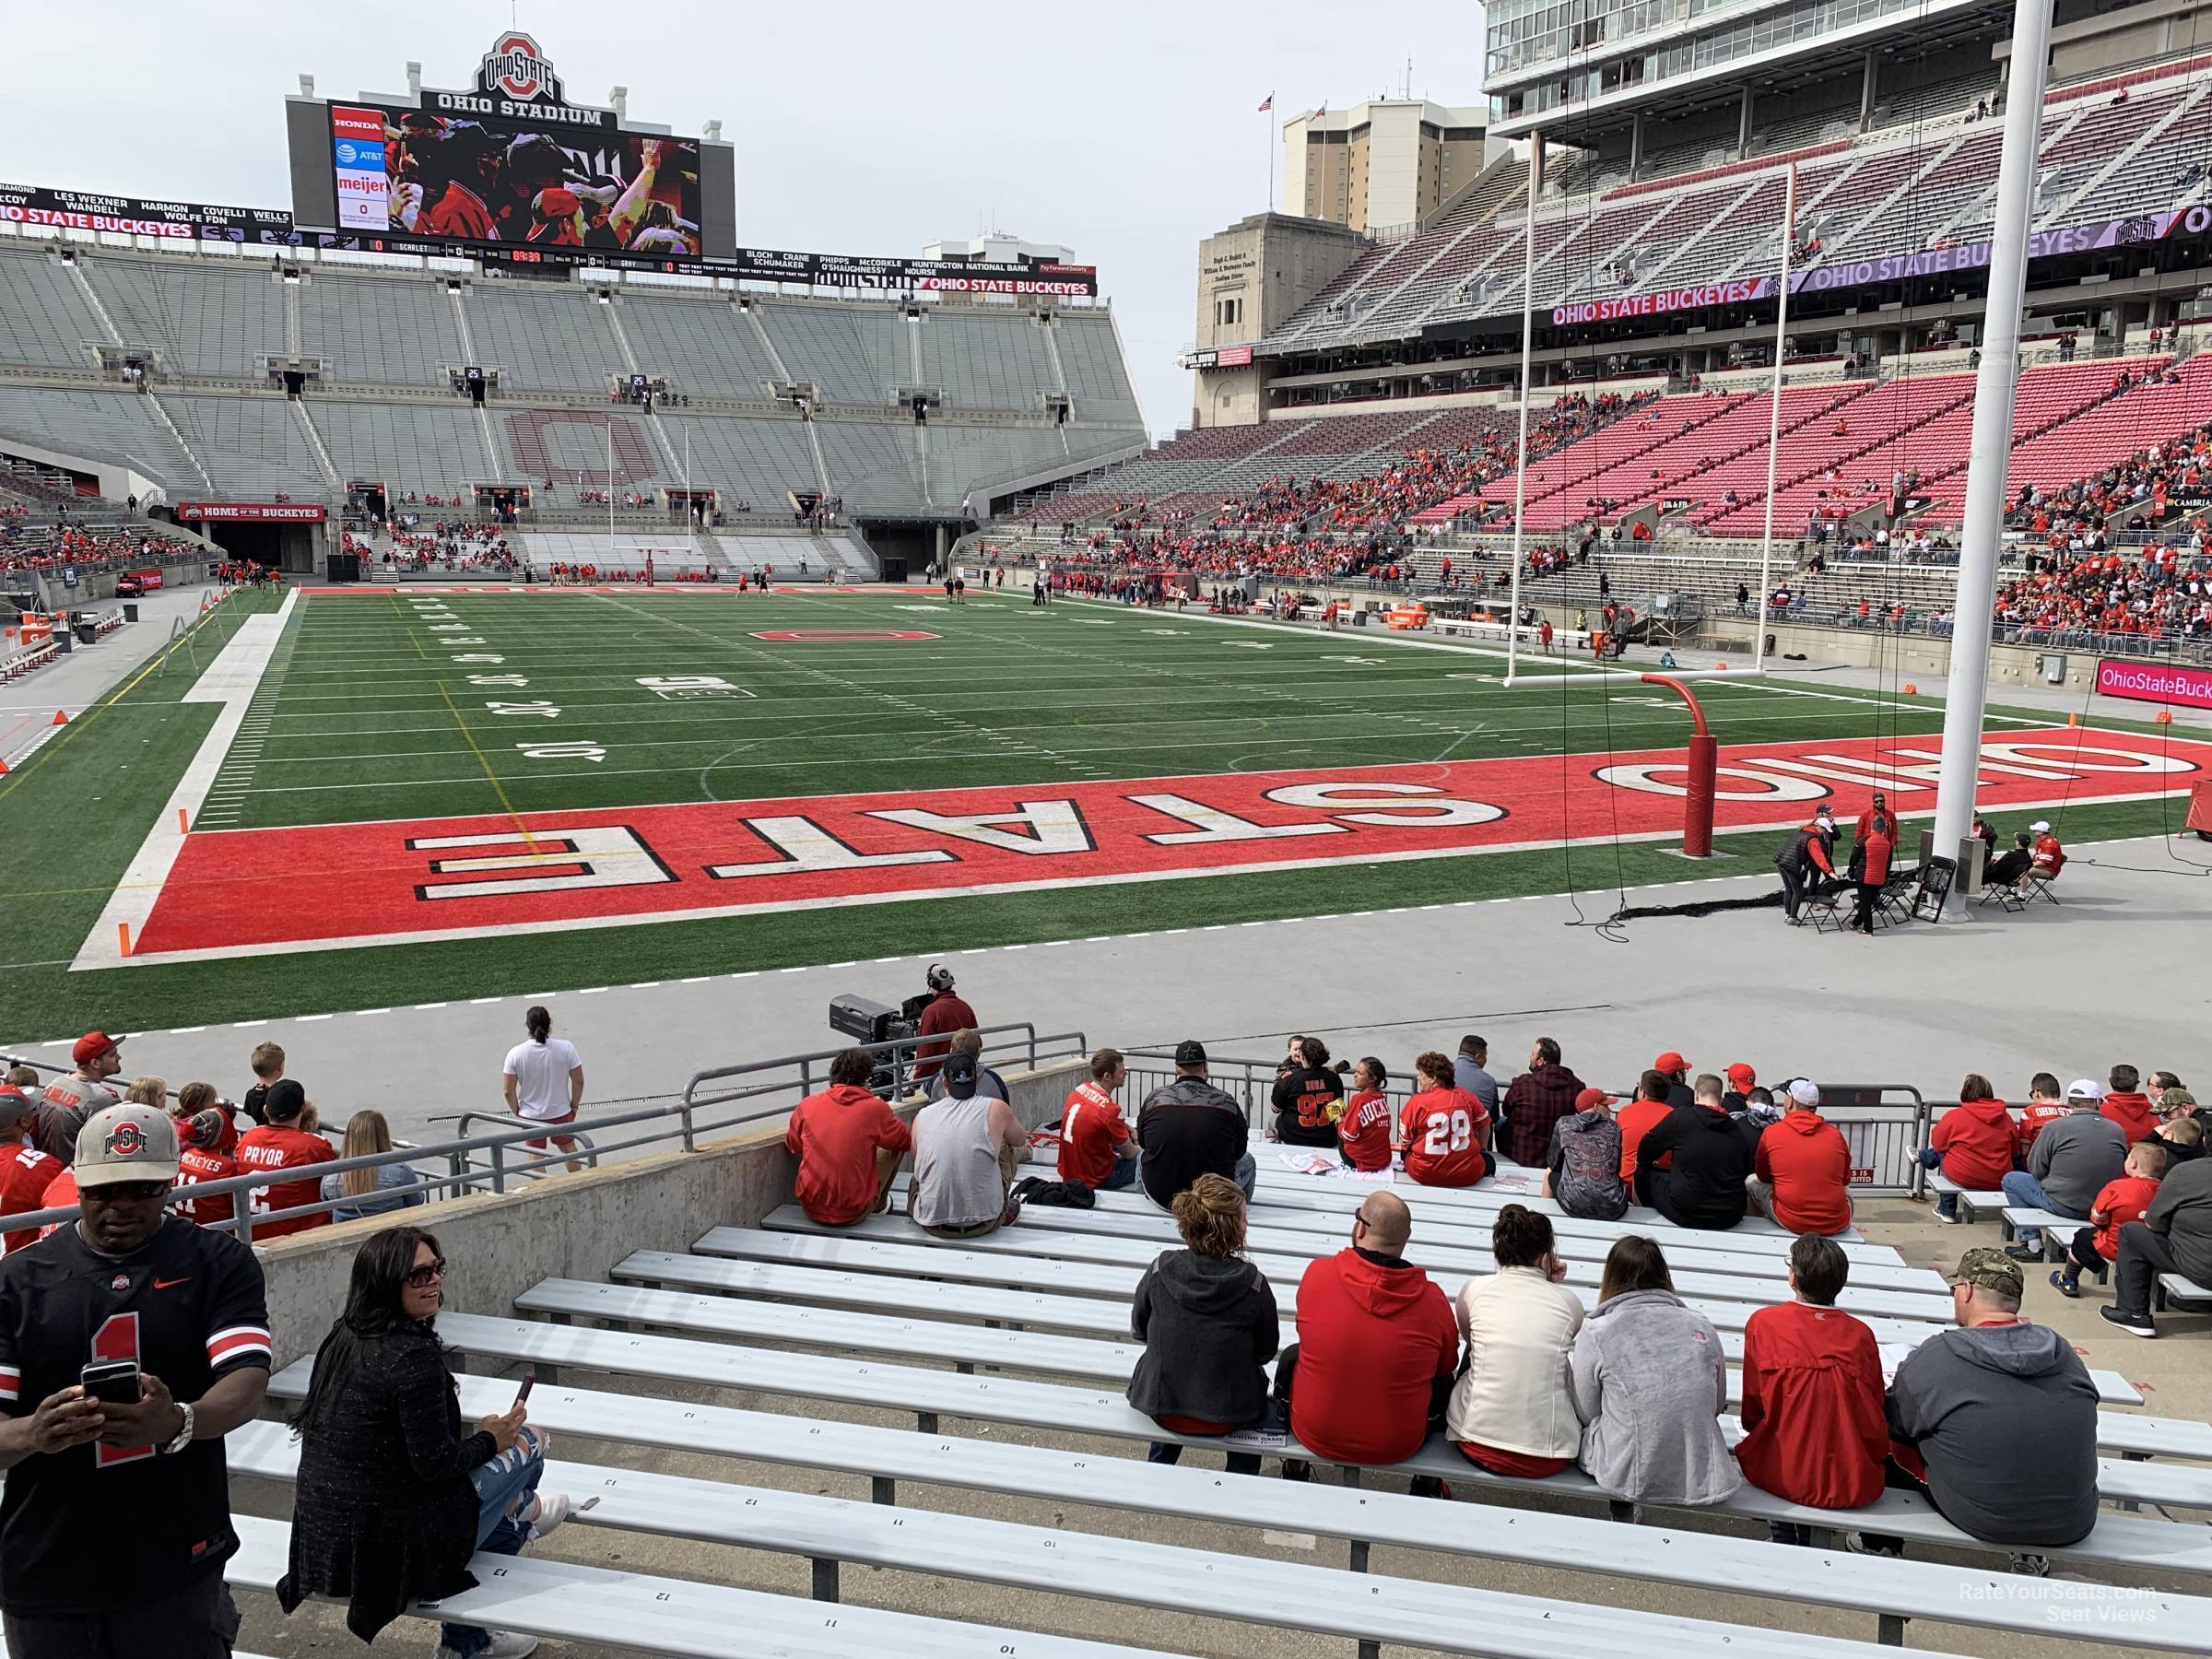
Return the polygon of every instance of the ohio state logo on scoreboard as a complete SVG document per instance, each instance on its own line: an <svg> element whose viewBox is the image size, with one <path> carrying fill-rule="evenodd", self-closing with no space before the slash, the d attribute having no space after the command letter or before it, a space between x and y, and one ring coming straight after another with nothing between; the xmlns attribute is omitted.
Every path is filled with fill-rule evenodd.
<svg viewBox="0 0 2212 1659"><path fill-rule="evenodd" d="M512 29L501 35L482 60L478 78L478 89L488 95L502 92L518 100L544 100L565 103L559 76L531 35Z"/></svg>

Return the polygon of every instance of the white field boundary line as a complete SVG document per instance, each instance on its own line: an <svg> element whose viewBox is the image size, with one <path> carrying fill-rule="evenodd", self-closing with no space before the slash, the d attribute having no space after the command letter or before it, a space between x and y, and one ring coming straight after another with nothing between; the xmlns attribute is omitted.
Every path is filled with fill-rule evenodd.
<svg viewBox="0 0 2212 1659"><path fill-rule="evenodd" d="M1468 910L1488 905L1547 901L1581 896L1591 888L1426 902L1366 911L1322 912L1298 916L1139 930L1119 935L1078 935L935 953L973 957L1023 949L1058 949L1255 927L1294 927L1361 916ZM218 1025L240 1030L257 1030L290 1023L324 1021L342 1012L362 1017L438 1011L452 1007L550 1003L559 995L582 994L571 988L435 1002L289 1016L215 1019L204 1024L144 1031L142 1035L195 1036ZM837 971L865 966L887 966L934 959L926 954L806 963L794 968L742 970L709 975L666 977L602 987L608 992L652 990L666 986L732 982L794 971ZM1695 889L1771 879L1771 870L1757 870L1655 883L1629 884L1625 892L1693 893ZM2080 856L2095 849L2155 847L2165 844L2161 836L2137 837L2075 843L2069 856ZM0 1052L21 1053L36 1048L65 1049L76 1040L67 1035L51 1040L0 1040Z"/></svg>
<svg viewBox="0 0 2212 1659"><path fill-rule="evenodd" d="M71 966L72 972L85 968L143 967L232 959L629 927L938 900L989 897L1077 888L1094 888L1453 858L1677 841L1683 832L1678 827L1661 830L1599 834L1465 847L1438 848L1087 877L1068 877L893 892L692 907L682 910L383 933L122 957L111 947L107 959L94 959L99 930ZM1715 827L1716 838L1794 829L1806 820L1807 805L1800 801L1793 813L1751 823ZM2071 800L2080 808L2169 799L2176 792L2156 791ZM2051 810L2069 806L2068 796L2006 805L2006 813ZM1898 810L1900 819L1934 818L1935 807ZM1577 892L1603 893L1602 882Z"/></svg>
<svg viewBox="0 0 2212 1659"><path fill-rule="evenodd" d="M217 718L72 962L71 970L118 966L124 962L118 928L127 924L136 935L142 929L182 851L186 832L180 823L196 818L220 771L299 599L299 589L291 588L276 611L246 618L181 702L221 704Z"/></svg>
<svg viewBox="0 0 2212 1659"><path fill-rule="evenodd" d="M1439 651L1503 662L1510 660L1504 651L1437 640L1410 638L1405 630L1357 629L1347 630L1309 629L1297 623L1218 616L1208 612L1166 610L1124 606L1107 601L1076 598L1053 600L1053 607L1063 604L1104 610L1135 618L1144 618L1250 629L1324 643L1338 643L1345 647L1380 645ZM1567 658L1540 658L1536 661L1559 671L1555 677L1602 683L1605 670L1571 664Z"/></svg>

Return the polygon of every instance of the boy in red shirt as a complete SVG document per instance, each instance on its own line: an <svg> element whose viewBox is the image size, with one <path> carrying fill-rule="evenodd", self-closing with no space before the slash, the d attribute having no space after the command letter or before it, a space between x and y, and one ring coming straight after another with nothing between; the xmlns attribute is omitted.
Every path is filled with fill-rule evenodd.
<svg viewBox="0 0 2212 1659"><path fill-rule="evenodd" d="M2033 1142L2043 1128L2065 1116L2068 1110L2056 1076L2049 1073L2037 1073L2030 1081L2029 1102L2023 1111L2016 1131L2016 1167L2025 1169Z"/></svg>
<svg viewBox="0 0 2212 1659"><path fill-rule="evenodd" d="M1387 1073L1379 1059L1366 1056L1356 1065L1352 1078L1352 1092L1336 1124L1343 1161L1350 1168L1371 1173L1390 1169L1393 1155L1391 1110L1383 1089L1387 1082Z"/></svg>
<svg viewBox="0 0 2212 1659"><path fill-rule="evenodd" d="M1438 1051L1419 1054L1414 1065L1421 1090L1407 1100L1400 1119L1406 1176L1418 1183L1449 1187L1468 1187L1494 1173L1495 1162L1489 1148L1490 1119L1477 1096L1454 1085L1453 1061Z"/></svg>
<svg viewBox="0 0 2212 1659"><path fill-rule="evenodd" d="M1848 1277L1848 1259L1831 1240L1807 1234L1794 1241L1788 1256L1792 1302L1755 1309L1745 1325L1741 1418L1747 1433L1735 1451L1744 1477L1753 1485L1792 1502L1820 1508L1853 1509L1870 1504L1882 1494L1888 1448L1884 1382L1877 1344L1869 1326L1833 1306ZM1791 1523L1770 1523L1776 1542L1810 1544L1809 1530Z"/></svg>
<svg viewBox="0 0 2212 1659"><path fill-rule="evenodd" d="M2005 1102L1995 1098L1991 1083L1979 1074L1970 1074L1961 1084L1959 1105L1936 1121L1928 1147L1919 1155L1923 1168L1940 1169L1946 1178L1966 1192L1995 1192L2006 1174L2013 1170L2017 1130ZM1957 1194L1938 1193L1936 1219L1947 1225L1958 1222Z"/></svg>
<svg viewBox="0 0 2212 1659"><path fill-rule="evenodd" d="M802 1100L789 1119L784 1144L799 1159L794 1195L811 1220L839 1227L858 1221L881 1207L902 1154L912 1148L912 1130L867 1086L877 1063L865 1050L847 1049L832 1058L830 1089Z"/></svg>
<svg viewBox="0 0 2212 1659"><path fill-rule="evenodd" d="M2102 1186L2090 1215L2091 1225L2078 1230L2068 1246L2068 1258L2064 1268L2050 1274L2051 1284L2067 1298L2078 1298L2080 1271L2108 1266L2116 1259L2120 1229L2129 1222L2141 1220L2155 1197L2166 1161L2165 1150L2154 1141L2132 1145L2121 1176Z"/></svg>
<svg viewBox="0 0 2212 1659"><path fill-rule="evenodd" d="M2123 1064L2112 1066L2108 1077L2109 1086L2100 1109L2102 1115L2119 1125L2131 1144L2150 1138L2156 1132L2159 1120L2147 1095L2140 1091L2137 1067Z"/></svg>
<svg viewBox="0 0 2212 1659"><path fill-rule="evenodd" d="M1134 1183L1138 1171L1138 1152L1114 1095L1128 1076L1123 1054L1110 1047L1094 1053L1090 1062L1091 1077L1077 1087L1066 1099L1061 1124L1058 1172L1063 1182L1077 1182L1094 1190L1119 1190Z"/></svg>
<svg viewBox="0 0 2212 1659"><path fill-rule="evenodd" d="M301 1170L334 1159L337 1156L327 1138L302 1126L309 1108L302 1085L288 1077L269 1087L264 1100L265 1122L239 1138L236 1155L238 1172ZM249 1213L255 1218L321 1201L320 1177L311 1173L303 1179L274 1182L250 1191ZM253 1224L253 1236L258 1241L288 1236L330 1223L328 1211Z"/></svg>

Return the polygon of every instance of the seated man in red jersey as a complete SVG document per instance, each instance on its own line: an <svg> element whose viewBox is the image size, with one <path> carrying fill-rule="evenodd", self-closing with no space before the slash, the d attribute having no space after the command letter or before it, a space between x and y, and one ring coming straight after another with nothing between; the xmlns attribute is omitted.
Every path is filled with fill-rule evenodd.
<svg viewBox="0 0 2212 1659"><path fill-rule="evenodd" d="M1104 1047L1090 1056L1090 1077L1072 1089L1065 1104L1060 1131L1058 1173L1063 1182L1077 1182L1094 1190L1120 1190L1135 1182L1140 1149L1131 1134L1114 1094L1127 1078L1124 1058L1118 1050Z"/></svg>

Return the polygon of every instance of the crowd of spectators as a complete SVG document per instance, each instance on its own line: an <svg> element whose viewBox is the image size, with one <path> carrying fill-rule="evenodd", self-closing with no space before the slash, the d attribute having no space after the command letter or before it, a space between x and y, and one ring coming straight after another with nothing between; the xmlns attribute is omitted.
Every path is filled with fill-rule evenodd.
<svg viewBox="0 0 2212 1659"><path fill-rule="evenodd" d="M1451 450L1417 449L1398 454L1375 472L1352 479L1283 475L1219 500L1213 509L1133 498L1115 503L1104 526L1081 534L1073 523L1064 524L1055 571L1098 574L1186 571L1211 581L1249 577L1328 582L1372 575L1378 582L1396 583L1421 535L1436 531L1414 526L1413 519L1441 503L1473 495L1484 485L1512 471L1517 438L1500 427L1487 430ZM1578 440L1633 406L1610 393L1594 400L1578 394L1559 401L1529 431L1531 459Z"/></svg>
<svg viewBox="0 0 2212 1659"><path fill-rule="evenodd" d="M184 551L180 544L138 526L98 526L82 523L33 525L20 517L0 522L0 573L53 571L62 568L96 569L167 563Z"/></svg>

